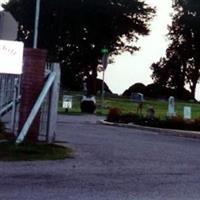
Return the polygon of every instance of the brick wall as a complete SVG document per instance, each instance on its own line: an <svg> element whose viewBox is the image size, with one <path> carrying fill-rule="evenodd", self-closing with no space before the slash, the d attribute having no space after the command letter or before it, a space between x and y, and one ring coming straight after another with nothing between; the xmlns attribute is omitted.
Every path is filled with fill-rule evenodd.
<svg viewBox="0 0 200 200"><path fill-rule="evenodd" d="M22 78L21 85L21 92L22 96L19 111L19 130L21 130L37 98L41 91L42 87L44 83L44 74L46 59L46 50L36 49L28 49L28 48L24 50L24 62ZM39 132L40 114L40 112L36 117L34 121L29 130L26 140L33 142L36 142L38 137Z"/></svg>

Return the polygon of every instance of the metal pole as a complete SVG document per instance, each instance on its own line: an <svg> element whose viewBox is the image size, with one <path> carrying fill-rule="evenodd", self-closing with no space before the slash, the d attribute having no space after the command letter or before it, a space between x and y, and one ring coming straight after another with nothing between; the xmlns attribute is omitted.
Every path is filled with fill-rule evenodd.
<svg viewBox="0 0 200 200"><path fill-rule="evenodd" d="M102 84L102 88L101 101L101 113L103 114L104 100L104 84L105 74L105 70L104 68L103 73Z"/></svg>
<svg viewBox="0 0 200 200"><path fill-rule="evenodd" d="M33 48L37 48L38 34L39 21L40 9L40 0L36 0L36 4L35 17L35 22L34 31L34 35Z"/></svg>

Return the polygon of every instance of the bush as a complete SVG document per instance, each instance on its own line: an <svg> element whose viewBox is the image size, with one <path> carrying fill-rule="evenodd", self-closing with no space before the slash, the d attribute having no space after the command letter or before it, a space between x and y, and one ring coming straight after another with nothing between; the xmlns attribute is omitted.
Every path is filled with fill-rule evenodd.
<svg viewBox="0 0 200 200"><path fill-rule="evenodd" d="M119 122L124 123L129 123L138 122L142 119L141 118L138 114L134 113L130 113L132 112L125 114L121 114L120 117Z"/></svg>
<svg viewBox="0 0 200 200"><path fill-rule="evenodd" d="M111 122L115 122L126 123L126 124L130 123L134 123L139 125L155 127L173 129L188 130L199 131L200 129L200 118L198 118L194 120L186 120L182 118L184 117L177 116L173 117L169 117L164 120L154 117L150 118L148 116L144 117L134 113L122 114L120 109L118 108L111 108L109 111L107 118L107 121Z"/></svg>
<svg viewBox="0 0 200 200"><path fill-rule="evenodd" d="M160 123L160 127L162 127L172 129L187 129L187 125L185 119L184 121L183 117L179 116L174 116L176 117L167 117L164 121L163 119Z"/></svg>
<svg viewBox="0 0 200 200"><path fill-rule="evenodd" d="M120 120L121 114L121 110L119 108L115 107L114 108L110 108L107 116L107 121L112 122L119 122Z"/></svg>

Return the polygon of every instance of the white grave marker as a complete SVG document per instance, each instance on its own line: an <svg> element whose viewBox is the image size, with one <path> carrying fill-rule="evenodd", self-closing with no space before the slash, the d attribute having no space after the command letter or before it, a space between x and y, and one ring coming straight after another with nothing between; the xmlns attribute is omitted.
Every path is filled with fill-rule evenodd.
<svg viewBox="0 0 200 200"><path fill-rule="evenodd" d="M4 40L0 40L0 73L17 74L22 74L23 58L24 45L22 42L10 41Z"/></svg>
<svg viewBox="0 0 200 200"><path fill-rule="evenodd" d="M191 107L187 106L184 106L184 119L191 119Z"/></svg>
<svg viewBox="0 0 200 200"><path fill-rule="evenodd" d="M167 116L171 117L176 116L175 109L175 100L173 96L170 96L168 100L168 109Z"/></svg>
<svg viewBox="0 0 200 200"><path fill-rule="evenodd" d="M71 109L72 107L72 96L68 95L63 95L63 103L62 107L66 109Z"/></svg>

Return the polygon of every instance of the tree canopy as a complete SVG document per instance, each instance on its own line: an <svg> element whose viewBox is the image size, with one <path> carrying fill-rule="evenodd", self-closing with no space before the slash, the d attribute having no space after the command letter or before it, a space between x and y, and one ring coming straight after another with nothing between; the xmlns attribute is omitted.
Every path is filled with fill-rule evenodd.
<svg viewBox="0 0 200 200"><path fill-rule="evenodd" d="M102 56L101 51L102 48L108 48L110 55L119 54L125 51L128 51L132 53L139 49L134 45L139 36L148 34L150 21L154 15L154 9L150 7L142 1L136 0L101 0L97 1L91 0L41 0L40 18L38 47L48 49L48 61L59 62L62 64L62 70L63 84L67 86L71 84L72 87L80 88L80 82L84 76L89 77L90 73L94 79L97 74L96 69ZM19 23L19 30L18 39L24 41L26 47L31 47L33 42L33 37L35 8L36 0L10 0L7 4L3 6L6 10L10 11Z"/></svg>
<svg viewBox="0 0 200 200"><path fill-rule="evenodd" d="M177 97L181 98L185 87L188 83L191 93L193 99L195 95L196 86L199 80L200 76L200 26L199 28L200 20L200 1L196 0L174 0L173 2L174 12L172 25L169 30L169 38L171 42L166 52L166 57L160 59L159 63L154 63L151 67L153 70L153 74L152 76L155 82L165 86L175 88L177 92Z"/></svg>

